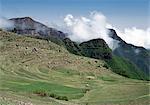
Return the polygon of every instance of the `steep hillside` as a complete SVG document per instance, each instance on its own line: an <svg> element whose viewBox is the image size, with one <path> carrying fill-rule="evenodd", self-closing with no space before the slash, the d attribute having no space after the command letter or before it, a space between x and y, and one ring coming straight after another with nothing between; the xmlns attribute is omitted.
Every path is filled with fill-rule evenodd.
<svg viewBox="0 0 150 105"><path fill-rule="evenodd" d="M94 39L86 42L80 43L79 44L75 42L74 42L67 38L63 40L68 51L74 54L88 57L92 58L99 59L106 61L105 67L106 66L108 68L110 67L112 71L120 75L130 78L136 79L149 80L149 77L141 70L135 65L127 59L122 57L118 57L113 55L111 50L103 39Z"/></svg>
<svg viewBox="0 0 150 105"><path fill-rule="evenodd" d="M49 41L27 37L8 32L0 31L0 104L3 105L107 105L149 105L149 83L145 81L136 80L123 77L114 73L110 70L106 68L104 61L95 59L88 58L71 54L66 50L62 47L55 44Z"/></svg>
<svg viewBox="0 0 150 105"><path fill-rule="evenodd" d="M108 59L108 60L112 58L112 55L111 50L103 39L92 39L92 40L85 42L84 42L79 45L82 49L82 53L83 51L82 55L85 56L98 59L104 59L102 60Z"/></svg>
<svg viewBox="0 0 150 105"><path fill-rule="evenodd" d="M119 47L114 50L113 53L114 55L125 58L129 60L133 63L139 68L148 76L150 75L149 72L150 74L150 52L146 49L142 47L135 46L131 44L129 44L124 41L119 37L115 31L116 30L110 29L109 35L114 39L118 41L119 41Z"/></svg>
<svg viewBox="0 0 150 105"><path fill-rule="evenodd" d="M67 38L63 40L64 44L68 51L72 53L77 55L81 55L87 57L98 59L104 59L102 60L106 59L110 59L112 58L111 51L107 44L106 43L103 39L95 39L85 42L81 43L77 43L72 41L68 38Z"/></svg>
<svg viewBox="0 0 150 105"><path fill-rule="evenodd" d="M113 56L112 59L108 60L106 60L107 63L110 68L111 66L111 70L116 73L123 76L130 78L137 79L146 80L150 80L149 76L145 75L146 74L142 71L135 65L130 61L127 59L121 57L115 56Z"/></svg>

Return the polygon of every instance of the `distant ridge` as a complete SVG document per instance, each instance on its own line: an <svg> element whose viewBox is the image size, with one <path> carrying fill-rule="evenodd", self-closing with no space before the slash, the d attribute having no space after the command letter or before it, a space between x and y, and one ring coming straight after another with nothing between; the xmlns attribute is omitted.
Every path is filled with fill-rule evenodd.
<svg viewBox="0 0 150 105"><path fill-rule="evenodd" d="M53 28L48 27L45 25L32 19L31 17L24 17L20 18L16 18L8 19L14 23L14 31L19 34L27 34L41 36L50 37L61 38L61 39L65 38L66 34Z"/></svg>

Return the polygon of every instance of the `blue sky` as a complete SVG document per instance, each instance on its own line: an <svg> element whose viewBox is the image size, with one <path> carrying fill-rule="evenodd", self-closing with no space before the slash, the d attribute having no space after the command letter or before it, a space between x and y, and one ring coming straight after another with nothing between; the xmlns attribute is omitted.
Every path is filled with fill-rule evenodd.
<svg viewBox="0 0 150 105"><path fill-rule="evenodd" d="M85 16L89 15L89 12L94 11L99 11L103 13L107 18L108 22L112 24L116 27L122 29L126 27L131 27L135 26L138 28L146 29L148 26L148 18L149 12L150 0L0 0L0 15L5 17L7 18L20 17L29 16L43 23L51 23L62 24L63 20L63 19L67 14L71 14L75 16Z"/></svg>

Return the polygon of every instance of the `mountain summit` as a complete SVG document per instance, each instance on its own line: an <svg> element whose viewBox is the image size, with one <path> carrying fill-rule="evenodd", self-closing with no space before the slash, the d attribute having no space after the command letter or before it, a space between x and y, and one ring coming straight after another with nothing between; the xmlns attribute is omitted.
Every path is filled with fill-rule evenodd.
<svg viewBox="0 0 150 105"><path fill-rule="evenodd" d="M29 17L24 17L20 18L16 18L8 19L14 23L14 27L15 27L13 31L14 31L19 34L29 34L34 36L37 35L35 36L48 37L60 38L63 39L66 35L66 34L53 28L50 28L45 25L41 23L36 21Z"/></svg>

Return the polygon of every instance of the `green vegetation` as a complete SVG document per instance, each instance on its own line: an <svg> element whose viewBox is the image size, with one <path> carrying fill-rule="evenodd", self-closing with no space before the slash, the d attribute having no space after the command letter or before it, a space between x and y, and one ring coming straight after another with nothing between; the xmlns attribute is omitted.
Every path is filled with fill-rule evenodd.
<svg viewBox="0 0 150 105"><path fill-rule="evenodd" d="M81 43L80 46L82 50L82 55L88 57L93 58L105 60L103 59L111 59L112 56L111 51L111 50L103 39L94 39L86 42Z"/></svg>
<svg viewBox="0 0 150 105"><path fill-rule="evenodd" d="M82 52L80 51L82 51L78 43L72 41L68 38L67 38L63 40L65 48L71 53L74 54L78 55L82 55Z"/></svg>
<svg viewBox="0 0 150 105"><path fill-rule="evenodd" d="M148 80L148 77L140 70L133 64L129 61L124 58L124 60L122 57L112 56L114 57L110 60L106 60L106 61L109 66L110 68L111 66L112 71L120 75L130 78L137 79Z"/></svg>
<svg viewBox="0 0 150 105"><path fill-rule="evenodd" d="M68 100L67 96L60 96L54 93L49 93L44 90L35 90L37 91L33 92L39 96L44 97L51 97L59 100L63 100L68 101Z"/></svg>
<svg viewBox="0 0 150 105"><path fill-rule="evenodd" d="M82 56L93 58L104 60L107 62L102 66L105 67L107 69L111 68L112 71L118 74L129 78L145 80L150 80L150 78L141 70L135 65L128 60L122 57L118 57L112 54L111 50L105 42L104 40L100 39L95 39L85 42L78 44L74 42L69 39L65 39L64 41L66 49L71 53ZM100 67L99 65L98 67Z"/></svg>
<svg viewBox="0 0 150 105"><path fill-rule="evenodd" d="M104 59L102 60L106 59L110 59L112 55L111 56L111 51L107 44L106 43L103 39L95 39L85 42L79 44L70 40L71 39L65 38L67 39L64 39L65 46L67 50L71 53L78 55L81 55L87 57L99 59Z"/></svg>
<svg viewBox="0 0 150 105"><path fill-rule="evenodd" d="M149 91L149 87L150 85L148 81L137 80L135 79L126 78L115 73L106 68L110 68L105 61L101 60L94 59L81 56L77 56L69 53L66 49L51 42L39 39L35 39L30 37L19 36L15 34L2 31L0 31L0 104L3 105L107 105L148 105L150 96Z"/></svg>
<svg viewBox="0 0 150 105"><path fill-rule="evenodd" d="M109 69L109 65L106 63L104 63L103 67L106 67L104 68Z"/></svg>

